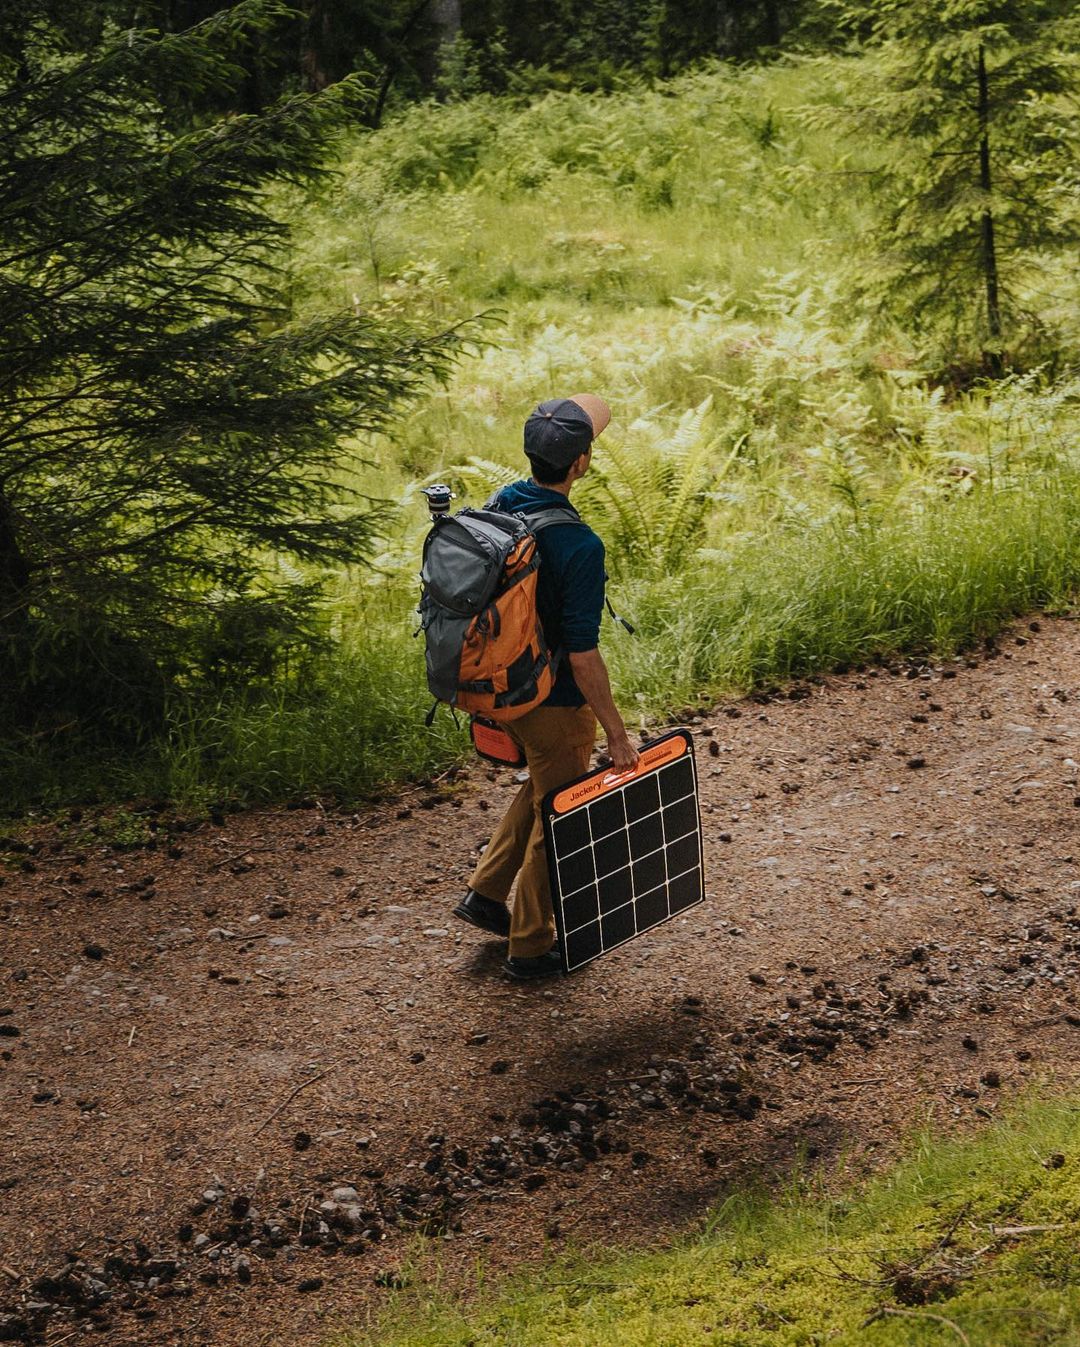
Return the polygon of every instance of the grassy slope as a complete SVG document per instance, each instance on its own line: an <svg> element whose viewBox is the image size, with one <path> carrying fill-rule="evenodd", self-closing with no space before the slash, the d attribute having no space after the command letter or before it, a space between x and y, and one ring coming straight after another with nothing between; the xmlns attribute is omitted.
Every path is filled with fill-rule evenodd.
<svg viewBox="0 0 1080 1347"><path fill-rule="evenodd" d="M702 1236L656 1254L613 1255L595 1260L561 1261L541 1275L488 1289L467 1309L421 1284L373 1334L348 1337L349 1347L572 1347L722 1347L807 1347L822 1344L898 1347L966 1341L974 1347L1029 1347L1080 1342L1080 1114L1065 1104L1041 1103L967 1141L920 1139L908 1159L860 1189L838 1196L820 1181L795 1186L778 1196L736 1191L717 1207ZM999 1237L989 1227L1049 1226L1059 1228ZM884 1307L899 1312L866 1322Z"/></svg>
<svg viewBox="0 0 1080 1347"><path fill-rule="evenodd" d="M616 600L640 629L635 641L606 626L602 637L622 704L631 718L896 648L951 651L1030 607L1063 605L1080 580L1074 454L1077 388L1042 392L1024 383L947 402L911 377L910 356L894 333L871 336L843 298L873 214L857 146L803 127L796 110L808 102L840 98L849 67L833 62L693 74L660 91L632 90L611 99L564 93L523 107L486 98L448 107L417 107L351 153L330 199L304 211L301 307L346 303L438 324L497 307L502 325L486 330L491 345L402 420L394 440L368 449L367 488L400 504L375 575L353 574L339 588L340 655L326 670L322 700L222 708L210 726L200 717L187 741L222 745L215 765L189 752L175 779L274 795L284 787L361 789L445 762L462 745L447 721L434 742L421 725L427 702L412 625L417 561L427 521L416 490L422 480L448 477L463 500L480 503L495 483L521 472L520 422L537 399L583 386L605 392L616 411L576 500L606 538Z"/></svg>

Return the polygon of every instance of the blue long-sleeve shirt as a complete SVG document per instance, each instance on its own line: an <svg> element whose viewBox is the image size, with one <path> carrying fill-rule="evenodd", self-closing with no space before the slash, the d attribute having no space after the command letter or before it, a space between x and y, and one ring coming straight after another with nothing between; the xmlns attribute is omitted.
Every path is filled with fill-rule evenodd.
<svg viewBox="0 0 1080 1347"><path fill-rule="evenodd" d="M604 544L592 529L580 522L547 526L536 535L540 559L537 590L537 610L550 650L579 653L594 649L598 643L605 593ZM496 498L499 509L524 513L554 506L565 508L579 519L576 511L563 494L522 479L499 491ZM579 707L587 701L575 683L568 658L560 661L553 688L544 705Z"/></svg>

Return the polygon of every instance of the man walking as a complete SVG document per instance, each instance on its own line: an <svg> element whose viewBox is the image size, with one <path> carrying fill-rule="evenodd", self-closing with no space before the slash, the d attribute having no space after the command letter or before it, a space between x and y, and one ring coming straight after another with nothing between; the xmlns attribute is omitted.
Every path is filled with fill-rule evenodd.
<svg viewBox="0 0 1080 1347"><path fill-rule="evenodd" d="M561 653L552 691L544 703L504 727L523 751L530 774L489 843L455 915L486 931L509 936L509 953L503 968L510 977L523 981L560 973L541 812L544 795L588 770L598 719L607 737L607 749L615 771L630 771L639 760L612 697L607 669L598 648L605 582L603 542L581 520L568 498L573 487L589 469L593 441L608 424L611 412L604 400L590 393L543 402L524 424L524 450L531 466L531 476L499 491L492 507L522 514L559 507L567 512L567 523L544 528L536 534L541 561L538 575L537 610L549 649ZM518 883L512 915L506 905L516 876Z"/></svg>

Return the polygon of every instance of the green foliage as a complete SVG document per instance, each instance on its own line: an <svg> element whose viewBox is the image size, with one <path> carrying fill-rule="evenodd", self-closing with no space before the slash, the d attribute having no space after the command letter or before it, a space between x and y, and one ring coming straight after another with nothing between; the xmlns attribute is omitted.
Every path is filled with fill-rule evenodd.
<svg viewBox="0 0 1080 1347"><path fill-rule="evenodd" d="M672 433L667 433L655 422L643 417L629 428L633 437L625 448L610 446L596 471L581 485L578 503L607 541L612 556L631 571L668 577L688 569L703 541L714 488L739 449L733 450L725 466L716 461L717 442L705 430L713 402L711 396L683 415Z"/></svg>
<svg viewBox="0 0 1080 1347"><path fill-rule="evenodd" d="M717 5L716 0L544 0L310 0L279 6L274 21L242 36L244 78L227 87L177 91L176 110L186 121L225 111L260 112L283 94L319 90L356 74L369 79L376 93L357 113L365 123L378 127L386 111L428 95L455 101L482 92L536 93L552 87L611 90L631 72L665 78L704 58L751 58L809 37L826 47L836 35L808 24L818 0L764 0L752 5ZM178 32L229 7L221 0L81 0L76 6L61 0L36 0L36 9L74 48L86 51L117 30ZM13 30L23 22L12 8ZM0 25L0 50L6 32Z"/></svg>
<svg viewBox="0 0 1080 1347"><path fill-rule="evenodd" d="M600 637L627 722L644 727L669 709L824 669L845 667L905 650L955 652L998 629L1003 621L1034 608L1065 609L1080 585L1080 474L1064 471L1045 477L1031 475L1007 489L948 495L902 512L881 510L872 526L855 524L843 510L818 516L794 511L758 537L747 531L667 572L629 553L614 590L617 606L637 626L634 638L609 625ZM392 573L343 598L338 621L346 638L319 663L302 695L288 690L245 698L226 694L212 707L201 701L182 713L167 750L158 790L182 795L238 794L253 799L324 789L351 799L406 777L424 776L463 758L468 746L447 712L436 719L434 734L422 724L429 703L418 642L411 636L413 595ZM414 574L421 523L412 544L395 555L402 577Z"/></svg>
<svg viewBox="0 0 1080 1347"><path fill-rule="evenodd" d="M452 358L454 334L425 337L404 323L338 310L297 321L287 312L287 226L267 212L267 190L277 181L305 188L321 178L329 142L356 107L358 90L344 83L327 95L289 98L261 115L214 120L187 131L168 130L167 105L186 94L229 87L240 75L230 53L238 39L281 15L278 0L247 0L181 35L130 34L84 56L72 53L48 20L47 0L32 0L2 22L19 56L0 60L0 375L6 418L0 433L0 656L4 665L2 706L9 730L36 734L72 720L133 739L159 728L169 690L202 678L288 676L284 661L312 643L318 567L370 556L378 513L357 475L360 464L344 437L374 434ZM273 559L286 555L308 564L310 572L284 574Z"/></svg>
<svg viewBox="0 0 1080 1347"><path fill-rule="evenodd" d="M720 56L745 59L765 48L776 47L813 6L802 0L768 0L752 5L719 5L713 0L557 0L463 0L462 15L464 32L483 49L495 34L512 64L526 71L540 67L572 72L575 81L585 88L604 88L620 68L642 69L665 78L698 59Z"/></svg>
<svg viewBox="0 0 1080 1347"><path fill-rule="evenodd" d="M750 1347L803 1347L828 1342L844 1347L907 1347L963 1341L974 1347L1068 1347L1080 1340L1080 1275L1074 1253L1080 1229L1079 1124L1069 1101L1035 1101L973 1138L948 1141L926 1134L916 1137L907 1157L878 1177L855 1187L848 1175L802 1174L773 1195L758 1187L736 1187L720 1201L701 1235L661 1251L562 1256L553 1267L485 1288L477 1300L463 1306L421 1278L388 1309L374 1332L343 1335L340 1347L496 1347L604 1347L615 1342L631 1347L695 1347L714 1342Z"/></svg>
<svg viewBox="0 0 1080 1347"><path fill-rule="evenodd" d="M428 523L418 485L448 478L463 503L481 503L495 486L522 475L521 422L539 399L585 388L605 393L616 413L574 498L606 538L615 604L640 630L635 639L605 625L602 640L624 709L637 721L701 699L903 649L952 651L1029 606L1066 607L1078 587L1076 346L1063 340L1051 365L963 391L926 381L915 349L895 328L871 325L854 296L879 208L868 153L800 115L811 104L833 107L873 56L696 71L659 90L633 84L607 95L482 98L412 107L376 134L352 141L330 190L274 189L272 214L295 222L294 324L346 308L369 323L431 328L497 305L497 339L384 422L384 432L347 441L330 477L385 503L367 568L338 568L261 552L254 584L240 595L220 585L200 596L205 620L185 628L199 686L156 683L151 715L172 728L128 759L80 749L83 715L59 717L0 749L0 778L9 804L124 791L263 798L324 787L355 795L448 765L465 750L448 716L429 737L420 645L411 636L421 542ZM1078 278L1061 270L1054 282L1061 327L1076 326ZM130 648L114 643L108 669L138 673ZM319 609L307 603L318 584L327 598Z"/></svg>
<svg viewBox="0 0 1080 1347"><path fill-rule="evenodd" d="M350 800L372 795L405 779L421 779L465 755L466 739L449 714L439 716L431 730L423 722L431 700L417 670L423 656L411 634L410 615L399 600L395 617L383 611L373 595L362 602L345 599L340 614L344 637L323 659L302 692L283 684L245 697L228 691L215 702L199 699L177 709L167 749L165 783L168 792L182 797L237 794L246 799L278 799L296 792L329 792Z"/></svg>
<svg viewBox="0 0 1080 1347"><path fill-rule="evenodd" d="M969 0L943 4L936 0L876 0L872 5L832 6L850 25L866 26L877 47L869 53L847 98L859 137L874 136L883 145L877 178L885 209L876 236L878 256L865 291L884 303L890 320L906 320L925 350L960 378L973 367L998 376L1004 367L1041 360L1059 344L1044 291L1053 289L1054 261L1071 257L1080 238L1077 164L1080 159L1080 63L1075 44L1080 32L1073 7L1058 0ZM836 121L831 110L818 108L809 119Z"/></svg>
<svg viewBox="0 0 1080 1347"><path fill-rule="evenodd" d="M1035 608L1067 608L1080 580L1076 532L1080 522L1075 472L998 494L976 493L902 513L881 511L880 523L795 512L760 538L746 537L710 554L706 567L619 589L620 604L634 619L639 636L633 641L607 640L620 698L647 711L666 705L694 703L731 689L743 690L830 668L844 668L899 651L954 653L997 629L1004 620Z"/></svg>

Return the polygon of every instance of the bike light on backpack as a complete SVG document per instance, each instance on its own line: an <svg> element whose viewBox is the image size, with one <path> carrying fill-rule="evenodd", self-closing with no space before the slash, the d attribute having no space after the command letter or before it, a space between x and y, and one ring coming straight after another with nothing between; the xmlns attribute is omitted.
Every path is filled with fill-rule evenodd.
<svg viewBox="0 0 1080 1347"><path fill-rule="evenodd" d="M437 520L447 514L454 496L450 487L444 484L436 484L420 489L427 499L430 514L433 520Z"/></svg>

